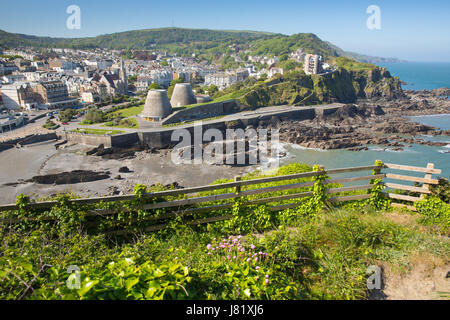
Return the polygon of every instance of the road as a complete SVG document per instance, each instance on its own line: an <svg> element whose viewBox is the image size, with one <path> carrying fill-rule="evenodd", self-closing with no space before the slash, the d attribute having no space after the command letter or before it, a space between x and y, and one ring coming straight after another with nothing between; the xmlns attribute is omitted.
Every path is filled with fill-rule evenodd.
<svg viewBox="0 0 450 320"><path fill-rule="evenodd" d="M23 126L18 128L11 131L7 131L3 133L0 133L0 142L17 138L24 137L31 134L45 133L49 131L41 127L45 124L47 118L45 117L42 118L38 119L34 122L30 122ZM50 112L45 110L40 111L26 112L28 114L28 118L33 118L36 116Z"/></svg>

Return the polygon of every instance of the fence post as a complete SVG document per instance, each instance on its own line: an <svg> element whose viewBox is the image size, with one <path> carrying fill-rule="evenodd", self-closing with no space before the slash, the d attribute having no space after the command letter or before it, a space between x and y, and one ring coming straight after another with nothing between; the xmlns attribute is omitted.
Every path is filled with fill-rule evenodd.
<svg viewBox="0 0 450 320"><path fill-rule="evenodd" d="M235 189L235 193L238 194L241 192L241 186L239 185L240 186L236 186ZM241 176L235 176L234 181L236 182L241 181Z"/></svg>
<svg viewBox="0 0 450 320"><path fill-rule="evenodd" d="M434 164L432 163L428 163L427 165L427 169L434 169ZM432 178L432 174L430 173L426 173L424 177L426 179L430 179ZM428 184L424 183L423 186L424 189L429 190L430 186L430 184ZM423 193L421 193L420 198L423 199L425 198L425 194Z"/></svg>
<svg viewBox="0 0 450 320"><path fill-rule="evenodd" d="M378 168L374 169L374 175L377 175L381 173L381 168ZM376 160L375 163L376 164L382 163L382 160Z"/></svg>

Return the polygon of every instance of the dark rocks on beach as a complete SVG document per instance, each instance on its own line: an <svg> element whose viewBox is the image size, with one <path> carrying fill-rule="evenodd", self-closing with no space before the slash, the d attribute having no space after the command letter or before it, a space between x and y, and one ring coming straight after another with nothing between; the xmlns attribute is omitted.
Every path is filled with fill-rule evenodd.
<svg viewBox="0 0 450 320"><path fill-rule="evenodd" d="M119 168L118 172L121 173L130 173L131 171L128 167L124 166L124 167Z"/></svg>
<svg viewBox="0 0 450 320"><path fill-rule="evenodd" d="M102 143L101 145L86 152L86 155L99 156L106 160L113 159L117 160L121 159L132 158L134 157L136 152L141 151L145 149L139 145L128 148L115 148L117 147L106 148Z"/></svg>
<svg viewBox="0 0 450 320"><path fill-rule="evenodd" d="M58 185L67 184L73 184L80 183L89 182L106 179L110 177L110 171L103 171L99 172L83 170L74 170L74 171L55 174L41 175L43 176L36 176L24 182L29 182L41 184L54 184Z"/></svg>

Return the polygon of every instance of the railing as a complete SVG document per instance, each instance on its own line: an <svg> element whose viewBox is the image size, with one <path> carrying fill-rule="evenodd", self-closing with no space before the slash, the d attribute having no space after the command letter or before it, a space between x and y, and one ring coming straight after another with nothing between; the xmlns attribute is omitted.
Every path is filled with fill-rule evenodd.
<svg viewBox="0 0 450 320"><path fill-rule="evenodd" d="M397 180L422 183L422 187L411 186L407 185L392 183L383 183L388 188L398 190L408 191L420 194L420 197L413 196L394 193L385 193L386 196L392 199L401 200L409 202L414 202L422 200L426 194L431 194L430 185L435 185L439 183L437 179L432 179L432 174L441 174L441 169L435 169L433 163L428 163L426 168L402 165L386 163L383 167L391 169L413 172L425 173L424 178L418 177L387 173L386 178ZM394 202L390 204L394 207L403 208L405 207L410 210L416 211L414 206Z"/></svg>
<svg viewBox="0 0 450 320"><path fill-rule="evenodd" d="M442 170L434 169L434 164L428 164L427 168L416 167L393 164L386 164L379 166L375 165L325 170L248 180L241 180L241 177L236 177L234 182L149 193L142 196L149 199L159 199L170 196L182 196L182 199L144 204L135 209L146 210L169 209L162 215L148 218L156 222L180 216L184 218L200 213L226 210L233 207L234 202L221 202L238 198L243 198L241 206L245 206L274 203L287 200L300 199L314 195L311 189L303 189L314 186L315 181L306 179L324 175L329 177L322 182L326 187L325 193L333 196L327 198L328 203L335 203L348 201L369 199L372 195L368 192L350 195L343 195L339 193L368 190L374 186L369 182L374 179L382 179L387 178L424 183L422 187L411 186L391 183L383 183L387 188L420 193L422 197L416 197L402 194L387 192L383 195L392 199L415 202L422 199L424 194L430 194L429 185L438 183L438 180L432 179L432 174L440 174ZM89 205L101 203L137 200L137 195L124 195L70 200L67 202L76 205ZM210 216L205 218L188 221L189 224L201 224L231 219L233 215L224 215L220 216ZM381 173L382 168L426 173L424 178L386 173ZM118 213L113 209L92 209L87 212L87 216L110 216ZM270 211L279 211L300 206L298 201L268 206ZM59 204L55 201L30 203L27 208L34 209L47 209ZM374 170L374 174L340 178L328 178L332 175ZM16 210L20 208L15 204L0 205L0 211ZM147 227L142 231L156 231L164 228L168 224L160 224ZM279 185L255 188L253 189L248 187L272 182L287 182ZM369 181L363 185L336 187L337 184L358 182L359 181ZM411 210L415 210L414 206L398 203L391 203L396 207L406 207ZM203 195L199 194L200 192L226 190L222 193ZM0 223L16 223L21 221L15 219L2 219ZM129 233L127 230L117 230L111 233L120 234ZM292 193L271 195L287 190ZM266 197L250 199L257 195L264 195ZM133 212L133 209L125 209L121 212ZM244 186L249 188L242 191Z"/></svg>

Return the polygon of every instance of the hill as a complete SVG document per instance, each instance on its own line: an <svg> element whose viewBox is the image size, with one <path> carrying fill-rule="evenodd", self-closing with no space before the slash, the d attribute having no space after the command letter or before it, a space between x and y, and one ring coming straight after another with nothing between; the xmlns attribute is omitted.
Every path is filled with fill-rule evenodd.
<svg viewBox="0 0 450 320"><path fill-rule="evenodd" d="M181 55L190 55L195 53L209 60L215 57L234 52L229 46L233 44L249 50L251 55L279 55L287 54L301 47L310 53L320 54L327 58L343 56L352 58L362 62L384 58L371 57L347 52L328 42L322 40L312 33L298 33L291 36L267 32L231 30L188 29L184 28L159 28L157 29L149 29L129 31L82 38L53 38L11 33L0 30L0 46L9 47L31 46L41 48L72 48L76 49L103 48L121 50L150 50L161 49Z"/></svg>

